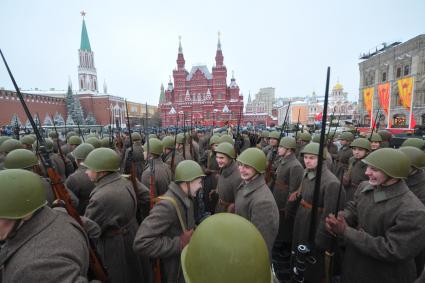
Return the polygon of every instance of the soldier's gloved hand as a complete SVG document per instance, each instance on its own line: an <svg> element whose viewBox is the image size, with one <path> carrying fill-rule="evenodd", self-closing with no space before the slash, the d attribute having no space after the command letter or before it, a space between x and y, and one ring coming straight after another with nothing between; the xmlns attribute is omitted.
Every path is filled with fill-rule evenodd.
<svg viewBox="0 0 425 283"><path fill-rule="evenodd" d="M227 212L230 213L235 213L235 205L236 204L232 203L227 207Z"/></svg>
<svg viewBox="0 0 425 283"><path fill-rule="evenodd" d="M183 250L184 248L189 242L191 238L193 233L193 229L189 230L187 230L183 232L180 236L180 249Z"/></svg>
<svg viewBox="0 0 425 283"><path fill-rule="evenodd" d="M299 196L299 192L298 191L294 191L296 192L291 193L288 198L288 201L292 202L296 200Z"/></svg>

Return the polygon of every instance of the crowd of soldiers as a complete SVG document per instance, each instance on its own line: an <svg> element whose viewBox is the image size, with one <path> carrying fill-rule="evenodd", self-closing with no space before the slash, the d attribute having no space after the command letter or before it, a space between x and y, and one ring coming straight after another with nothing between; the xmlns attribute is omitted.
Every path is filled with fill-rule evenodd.
<svg viewBox="0 0 425 283"><path fill-rule="evenodd" d="M230 129L225 132L196 130L180 133L143 134L131 131L101 138L95 132L88 135L70 131L61 138L57 132L51 132L42 145L35 135L29 134L17 139L0 136L0 282L98 282L89 269L91 255L89 247L93 245L111 283L147 282L315 282L425 282L423 271L425 263L425 140L417 138L407 139L399 149L389 148L391 133L383 130L376 133L328 133L325 137L323 155L320 159L320 135L299 131L291 137L278 131L242 132ZM81 217L82 225L67 214L66 205L52 188L58 182L63 183L70 202ZM301 269L295 268L300 262L297 251L304 246L310 248ZM59 177L57 181L50 178L46 158ZM314 197L315 181L320 174L321 178L317 202ZM317 172L319 159L324 161L321 172Z"/></svg>

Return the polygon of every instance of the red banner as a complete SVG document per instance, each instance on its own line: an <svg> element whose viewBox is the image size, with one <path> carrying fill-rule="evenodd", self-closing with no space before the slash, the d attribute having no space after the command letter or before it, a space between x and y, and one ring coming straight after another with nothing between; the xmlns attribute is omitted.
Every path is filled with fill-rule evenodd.
<svg viewBox="0 0 425 283"><path fill-rule="evenodd" d="M391 117L389 117L390 97L390 84L388 81L387 83L379 84L378 87L378 93L379 101L381 109L383 109L385 113L388 118L388 128L391 128Z"/></svg>

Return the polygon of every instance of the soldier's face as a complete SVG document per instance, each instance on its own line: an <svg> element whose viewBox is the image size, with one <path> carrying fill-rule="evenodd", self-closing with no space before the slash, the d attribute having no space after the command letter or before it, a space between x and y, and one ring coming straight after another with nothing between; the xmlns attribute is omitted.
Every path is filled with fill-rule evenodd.
<svg viewBox="0 0 425 283"><path fill-rule="evenodd" d="M215 151L217 146L217 144L213 144L211 148L212 148L213 151Z"/></svg>
<svg viewBox="0 0 425 283"><path fill-rule="evenodd" d="M279 146L278 149L278 155L280 156L284 156L287 152L289 150L281 146Z"/></svg>
<svg viewBox="0 0 425 283"><path fill-rule="evenodd" d="M252 179L257 173L255 169L253 167L240 163L238 167L240 172L241 177L244 181L248 181Z"/></svg>
<svg viewBox="0 0 425 283"><path fill-rule="evenodd" d="M95 182L96 181L98 176L97 172L93 171L89 169L87 169L85 173L86 173L86 174L92 182Z"/></svg>
<svg viewBox="0 0 425 283"><path fill-rule="evenodd" d="M195 198L197 194L197 193L202 187L202 178L198 178L190 182L190 191L191 197Z"/></svg>
<svg viewBox="0 0 425 283"><path fill-rule="evenodd" d="M269 144L274 147L278 145L278 140L273 138L272 138L270 139L269 140Z"/></svg>
<svg viewBox="0 0 425 283"><path fill-rule="evenodd" d="M222 168L226 167L230 162L230 158L225 155L221 153L216 153L216 160L219 167Z"/></svg>
<svg viewBox="0 0 425 283"><path fill-rule="evenodd" d="M316 168L318 163L318 157L317 155L309 154L304 154L304 161L306 168L311 170Z"/></svg>
<svg viewBox="0 0 425 283"><path fill-rule="evenodd" d="M374 150L379 149L380 148L380 144L382 143L378 142L371 142L371 149Z"/></svg>
<svg viewBox="0 0 425 283"><path fill-rule="evenodd" d="M4 219L0 219L0 241L3 240L5 240L12 230L15 224L16 220Z"/></svg>
<svg viewBox="0 0 425 283"><path fill-rule="evenodd" d="M367 152L367 150L362 148L354 147L352 148L353 156L357 159L362 159L366 156Z"/></svg>
<svg viewBox="0 0 425 283"><path fill-rule="evenodd" d="M369 177L369 182L372 186L376 186L381 185L387 182L389 178L385 173L380 170L376 168L371 166L367 166L367 168L365 172L365 175Z"/></svg>
<svg viewBox="0 0 425 283"><path fill-rule="evenodd" d="M350 143L346 140L341 140L343 139L339 140L340 144L343 146L347 145Z"/></svg>

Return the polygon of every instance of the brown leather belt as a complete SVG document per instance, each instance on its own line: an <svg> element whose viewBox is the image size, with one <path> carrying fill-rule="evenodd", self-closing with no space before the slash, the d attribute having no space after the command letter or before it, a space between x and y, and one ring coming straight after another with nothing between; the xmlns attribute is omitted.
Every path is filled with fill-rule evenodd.
<svg viewBox="0 0 425 283"><path fill-rule="evenodd" d="M126 235L129 231L130 226L134 223L137 223L135 219L131 219L129 223L122 227L114 229L109 229L102 234L107 237L111 237L119 235Z"/></svg>
<svg viewBox="0 0 425 283"><path fill-rule="evenodd" d="M308 209L312 209L312 204L311 204L303 199L302 198L300 203L304 208ZM323 212L324 209L322 207L318 207L318 210L319 212Z"/></svg>

